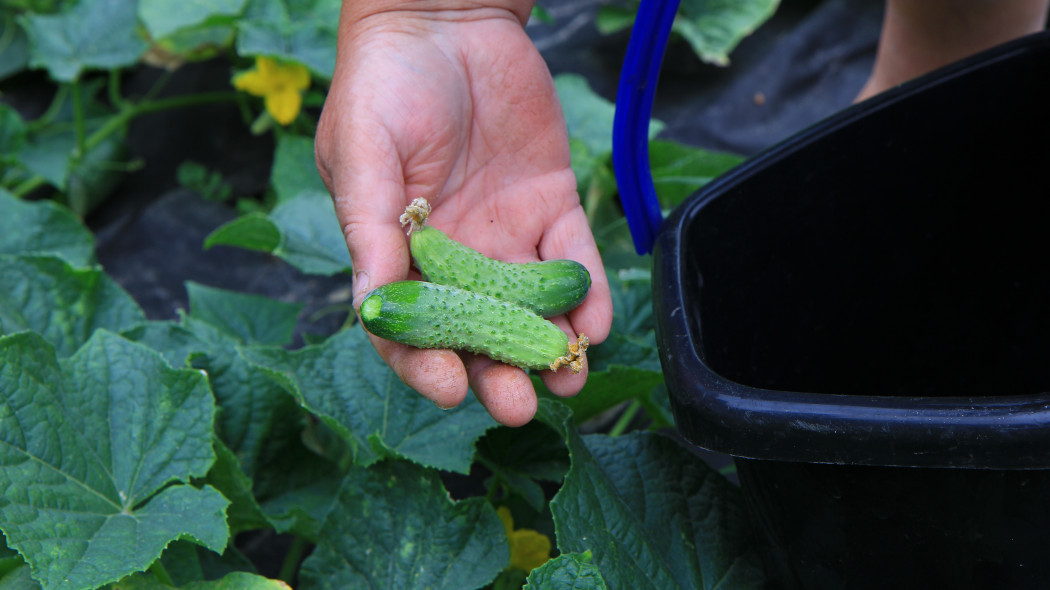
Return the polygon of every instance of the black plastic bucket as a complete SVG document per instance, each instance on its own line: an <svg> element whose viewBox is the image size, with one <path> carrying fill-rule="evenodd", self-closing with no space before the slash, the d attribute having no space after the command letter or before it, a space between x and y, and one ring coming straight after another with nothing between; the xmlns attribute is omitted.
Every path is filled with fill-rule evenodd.
<svg viewBox="0 0 1050 590"><path fill-rule="evenodd" d="M996 48L855 106L756 156L694 195L665 221L654 248L654 281L658 339L677 427L695 445L735 456L742 487L761 537L774 588L1050 588L1050 59L1050 34L1039 34Z"/></svg>

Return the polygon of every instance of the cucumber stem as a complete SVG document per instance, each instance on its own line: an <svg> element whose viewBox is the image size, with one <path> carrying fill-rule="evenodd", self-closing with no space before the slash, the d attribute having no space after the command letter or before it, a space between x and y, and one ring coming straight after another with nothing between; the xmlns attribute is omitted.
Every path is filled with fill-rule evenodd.
<svg viewBox="0 0 1050 590"><path fill-rule="evenodd" d="M583 369L583 363L582 359L586 350L589 346L589 338L581 333L576 343L568 342L568 353L550 363L550 371L555 372L560 368L567 365L574 374L580 373Z"/></svg>

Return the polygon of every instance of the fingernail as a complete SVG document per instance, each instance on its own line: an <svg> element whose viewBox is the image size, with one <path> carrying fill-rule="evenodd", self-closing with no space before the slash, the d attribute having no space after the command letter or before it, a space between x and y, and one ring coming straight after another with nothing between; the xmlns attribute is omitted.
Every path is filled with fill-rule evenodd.
<svg viewBox="0 0 1050 590"><path fill-rule="evenodd" d="M353 303L354 307L359 309L362 302L365 297L370 291L370 275L366 270L355 271L352 283L353 294Z"/></svg>

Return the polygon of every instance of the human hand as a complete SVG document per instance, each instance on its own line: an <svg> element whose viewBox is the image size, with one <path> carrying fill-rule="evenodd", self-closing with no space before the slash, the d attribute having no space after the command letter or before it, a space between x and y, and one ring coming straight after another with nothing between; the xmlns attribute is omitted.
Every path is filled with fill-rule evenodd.
<svg viewBox="0 0 1050 590"><path fill-rule="evenodd" d="M514 262L570 257L584 264L592 275L592 289L581 307L552 320L574 337L584 332L594 344L606 339L611 323L612 309L607 279L575 187L564 120L546 65L523 29L522 15L500 8L476 7L462 10L381 12L360 18L344 6L338 63L316 136L317 165L333 197L354 265L354 304L357 309L368 292L382 284L415 276L404 231L398 220L406 205L417 197L427 198L434 207L429 222L461 242L493 258ZM442 407L452 407L463 401L469 385L493 417L503 424L520 425L530 420L536 411L536 393L526 372L478 355L417 349L370 336L378 352L405 383ZM557 395L573 395L583 387L587 370L580 374L541 372L545 385Z"/></svg>

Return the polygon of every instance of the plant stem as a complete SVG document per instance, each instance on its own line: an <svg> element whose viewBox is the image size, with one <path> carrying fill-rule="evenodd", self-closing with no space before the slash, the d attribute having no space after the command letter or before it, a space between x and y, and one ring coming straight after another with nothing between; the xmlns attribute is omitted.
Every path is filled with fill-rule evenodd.
<svg viewBox="0 0 1050 590"><path fill-rule="evenodd" d="M109 136L124 126L131 120L138 116L151 112L222 101L235 100L237 96L237 92L210 92L142 102L124 109L117 115L111 118L85 140L85 148L89 150L97 146Z"/></svg>
<svg viewBox="0 0 1050 590"><path fill-rule="evenodd" d="M168 571L162 563L160 559L158 559L150 566L149 570L158 581L165 585L174 587L175 584Z"/></svg>
<svg viewBox="0 0 1050 590"><path fill-rule="evenodd" d="M278 577L289 585L294 587L294 580L303 554L307 547L307 541L303 538L299 536L295 536L282 564Z"/></svg>
<svg viewBox="0 0 1050 590"><path fill-rule="evenodd" d="M108 89L109 98L110 102L115 109L123 109L125 102L120 93L120 68L114 68L109 70Z"/></svg>
<svg viewBox="0 0 1050 590"><path fill-rule="evenodd" d="M237 100L238 92L210 92L142 102L131 106L126 106L117 114L109 119L89 136L83 138L83 112L76 123L77 143L73 157L78 158L99 145L108 137L122 128L136 117L146 113L195 105L232 100ZM35 175L10 190L13 194L21 197L47 183L47 179L39 175ZM75 114L80 103L78 86L76 82L72 85ZM60 105L62 101L57 97L49 111L53 110L55 104ZM46 112L44 116L53 116Z"/></svg>
<svg viewBox="0 0 1050 590"><path fill-rule="evenodd" d="M641 403L637 400L632 400L631 404L626 408L609 432L609 436L614 437L622 435L630 424L641 408Z"/></svg>
<svg viewBox="0 0 1050 590"><path fill-rule="evenodd" d="M3 29L3 33L0 37L0 53L3 53L13 41L17 30L17 26L15 23L14 18L11 14L5 13L2 21Z"/></svg>
<svg viewBox="0 0 1050 590"><path fill-rule="evenodd" d="M75 78L71 85L74 122L74 129L76 141L75 146L74 158L81 158L86 152L85 139L86 137L84 108L81 93L81 85L80 78Z"/></svg>
<svg viewBox="0 0 1050 590"><path fill-rule="evenodd" d="M493 504L495 499L496 493L499 488L501 484L501 480L498 475L494 474L491 485L487 491L485 498L488 503Z"/></svg>
<svg viewBox="0 0 1050 590"><path fill-rule="evenodd" d="M593 178L588 187L584 200L584 206L585 212L589 225L593 227L594 222L598 207L600 203L602 196L598 181Z"/></svg>
<svg viewBox="0 0 1050 590"><path fill-rule="evenodd" d="M41 116L27 124L31 130L48 127L58 114L64 104L69 93L69 85L63 84L58 86L50 104L47 109Z"/></svg>
<svg viewBox="0 0 1050 590"><path fill-rule="evenodd" d="M46 183L47 179L40 175L34 175L34 176L24 181L10 190L12 194L18 197L23 197Z"/></svg>
<svg viewBox="0 0 1050 590"><path fill-rule="evenodd" d="M172 74L172 71L165 69L161 73L150 89L148 89L142 100L145 101L152 100L168 82Z"/></svg>

